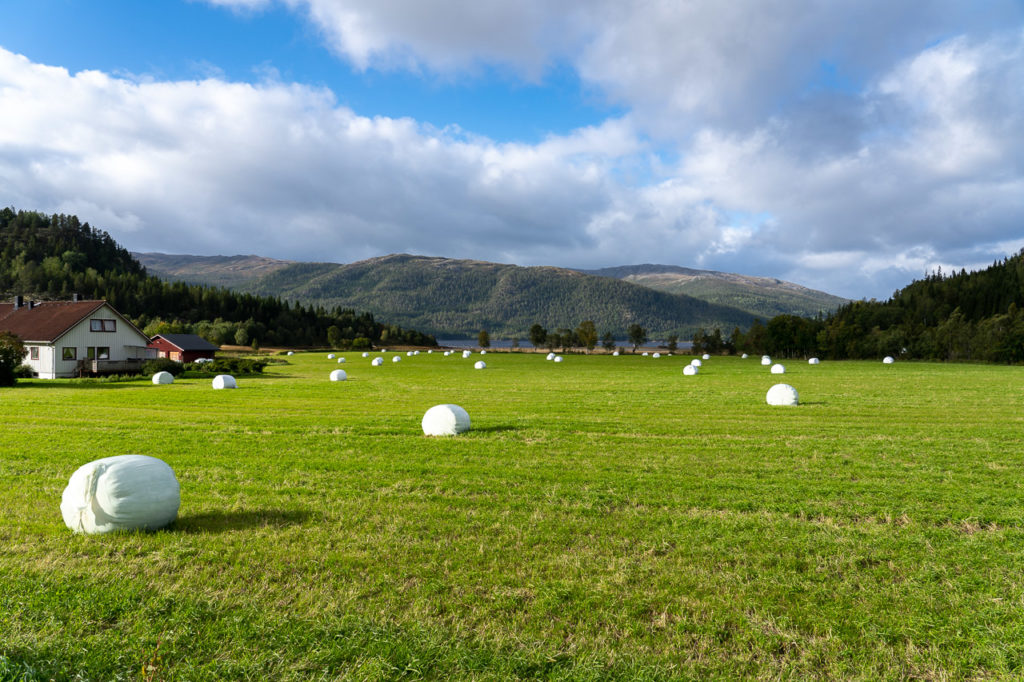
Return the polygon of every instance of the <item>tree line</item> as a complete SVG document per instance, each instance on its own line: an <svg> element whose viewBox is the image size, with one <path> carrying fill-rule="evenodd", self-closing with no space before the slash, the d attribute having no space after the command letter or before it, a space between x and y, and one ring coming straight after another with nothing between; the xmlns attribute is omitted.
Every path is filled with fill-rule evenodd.
<svg viewBox="0 0 1024 682"><path fill-rule="evenodd" d="M76 293L87 299L104 299L150 336L160 333L196 333L215 344L304 346L357 347L384 344L437 345L433 336L376 321L371 313L336 307L331 309L288 302L276 297L234 293L226 289L175 282L166 282L147 274L144 267L106 233L80 221L76 216L51 215L5 208L0 211L0 290L8 298L17 294L44 300L66 300Z"/></svg>

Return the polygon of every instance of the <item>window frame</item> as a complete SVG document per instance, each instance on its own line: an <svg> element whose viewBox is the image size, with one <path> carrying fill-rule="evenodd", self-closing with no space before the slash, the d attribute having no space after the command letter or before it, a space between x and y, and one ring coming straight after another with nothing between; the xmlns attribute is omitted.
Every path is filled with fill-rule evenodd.
<svg viewBox="0 0 1024 682"><path fill-rule="evenodd" d="M116 319L108 318L90 318L90 332L113 333L117 331Z"/></svg>
<svg viewBox="0 0 1024 682"><path fill-rule="evenodd" d="M64 346L61 353L62 361L77 361L77 347L71 346L73 347Z"/></svg>
<svg viewBox="0 0 1024 682"><path fill-rule="evenodd" d="M34 361L38 361L40 357L39 346L29 346L29 358Z"/></svg>

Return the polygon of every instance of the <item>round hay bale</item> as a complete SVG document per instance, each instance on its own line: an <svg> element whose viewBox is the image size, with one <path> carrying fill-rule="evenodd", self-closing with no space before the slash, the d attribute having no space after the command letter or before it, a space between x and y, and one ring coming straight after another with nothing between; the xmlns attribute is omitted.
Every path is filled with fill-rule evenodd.
<svg viewBox="0 0 1024 682"><path fill-rule="evenodd" d="M619 351L614 351L612 354L612 356L616 356L616 357L620 355Z"/></svg>
<svg viewBox="0 0 1024 682"><path fill-rule="evenodd" d="M327 359L335 359L336 355L332 353L327 355Z"/></svg>
<svg viewBox="0 0 1024 682"><path fill-rule="evenodd" d="M699 371L699 367L695 365L692 364L684 366L683 371L684 375L691 376L697 375Z"/></svg>
<svg viewBox="0 0 1024 682"><path fill-rule="evenodd" d="M816 357L813 357L808 360L808 364L812 365L816 365L820 364L820 360Z"/></svg>
<svg viewBox="0 0 1024 682"><path fill-rule="evenodd" d="M432 354L433 351L432 350L428 350L427 352L428 354Z"/></svg>
<svg viewBox="0 0 1024 682"><path fill-rule="evenodd" d="M347 381L347 374L344 370L336 369L330 373L329 377L331 382L338 381Z"/></svg>
<svg viewBox="0 0 1024 682"><path fill-rule="evenodd" d="M550 361L554 360L555 356L554 352L549 352L546 357L545 359L549 361Z"/></svg>
<svg viewBox="0 0 1024 682"><path fill-rule="evenodd" d="M710 355L706 353L702 355L702 359L704 360L708 360L710 359Z"/></svg>
<svg viewBox="0 0 1024 682"><path fill-rule="evenodd" d="M660 358L661 356L662 355L658 352L655 352L652 357L655 358Z"/></svg>
<svg viewBox="0 0 1024 682"><path fill-rule="evenodd" d="M375 357L371 362L371 366L381 366L383 363L383 358L379 357Z"/></svg>
<svg viewBox="0 0 1024 682"><path fill-rule="evenodd" d="M885 364L893 364L894 362L894 358L890 356L885 356L887 357L884 357L882 362Z"/></svg>
<svg viewBox="0 0 1024 682"><path fill-rule="evenodd" d="M417 350L412 353L417 356L421 353L419 352L421 351Z"/></svg>
<svg viewBox="0 0 1024 682"><path fill-rule="evenodd" d="M560 356L556 355L553 359L553 362L557 363L561 363L563 360L562 356Z"/></svg>
<svg viewBox="0 0 1024 682"><path fill-rule="evenodd" d="M462 357L465 359L470 357L472 353L468 350L464 350L462 353Z"/></svg>
<svg viewBox="0 0 1024 682"><path fill-rule="evenodd" d="M770 370L771 374L785 374L785 367L781 364L777 363L772 365Z"/></svg>
<svg viewBox="0 0 1024 682"><path fill-rule="evenodd" d="M367 352L363 352L362 355L363 358L365 358L369 357L369 353Z"/></svg>
<svg viewBox="0 0 1024 682"><path fill-rule="evenodd" d="M60 509L66 527L77 533L94 534L122 530L158 529L171 523L176 518L180 504L180 488L172 468L161 460L153 457L132 454L109 457L90 462L78 468L72 475L62 494Z"/></svg>
<svg viewBox="0 0 1024 682"><path fill-rule="evenodd" d="M346 358L344 357L340 357L336 360L339 364L344 363L346 363Z"/></svg>
<svg viewBox="0 0 1024 682"><path fill-rule="evenodd" d="M413 352L411 351L407 351L407 357L411 357L413 356Z"/></svg>
<svg viewBox="0 0 1024 682"><path fill-rule="evenodd" d="M766 401L769 405L784 406L794 406L799 404L798 399L798 394L795 388L787 384L776 384L769 389L766 396Z"/></svg>
<svg viewBox="0 0 1024 682"><path fill-rule="evenodd" d="M156 385L167 384L172 384L174 381L174 376L168 372L165 371L161 371L154 374L152 378L152 383Z"/></svg>
<svg viewBox="0 0 1024 682"><path fill-rule="evenodd" d="M425 435L436 436L456 435L469 430L471 426L470 417L465 409L455 404L443 404L434 406L427 410L422 419L421 426Z"/></svg>
<svg viewBox="0 0 1024 682"><path fill-rule="evenodd" d="M741 357L743 359L747 359L749 357L748 354L744 353Z"/></svg>
<svg viewBox="0 0 1024 682"><path fill-rule="evenodd" d="M690 365L696 367L701 367L703 362L699 359L695 358L691 360Z"/></svg>
<svg viewBox="0 0 1024 682"><path fill-rule="evenodd" d="M481 360L482 361L478 361L474 364L474 368L479 370L480 369L485 369L487 366L485 362Z"/></svg>
<svg viewBox="0 0 1024 682"><path fill-rule="evenodd" d="M401 361L401 356L397 355L393 357L392 360L393 363L397 363Z"/></svg>
<svg viewBox="0 0 1024 682"><path fill-rule="evenodd" d="M772 364L771 358L767 356L763 356L761 360L761 365L763 366L767 366Z"/></svg>
<svg viewBox="0 0 1024 682"><path fill-rule="evenodd" d="M288 356L290 356L294 355L294 353L293 351L289 351L285 354Z"/></svg>
<svg viewBox="0 0 1024 682"><path fill-rule="evenodd" d="M212 382L213 389L233 389L237 388L237 383L234 377L230 375L217 375Z"/></svg>
<svg viewBox="0 0 1024 682"><path fill-rule="evenodd" d="M487 351L485 350L481 350L480 353L482 355L486 355L487 353Z"/></svg>
<svg viewBox="0 0 1024 682"><path fill-rule="evenodd" d="M648 357L649 355L649 353L647 352L643 352L642 355L644 357Z"/></svg>

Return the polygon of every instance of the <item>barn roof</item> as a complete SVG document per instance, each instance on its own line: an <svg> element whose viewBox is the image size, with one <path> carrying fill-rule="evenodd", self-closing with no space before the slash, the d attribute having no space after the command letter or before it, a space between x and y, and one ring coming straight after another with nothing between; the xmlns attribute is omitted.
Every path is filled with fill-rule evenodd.
<svg viewBox="0 0 1024 682"><path fill-rule="evenodd" d="M220 348L199 336L194 334L159 334L153 337L154 341L159 338L163 339L176 347L182 351L216 351Z"/></svg>
<svg viewBox="0 0 1024 682"><path fill-rule="evenodd" d="M0 303L0 331L11 332L24 342L51 342L55 341L77 324L104 306L106 302L101 300L89 301L52 301L36 302L15 307L14 303Z"/></svg>

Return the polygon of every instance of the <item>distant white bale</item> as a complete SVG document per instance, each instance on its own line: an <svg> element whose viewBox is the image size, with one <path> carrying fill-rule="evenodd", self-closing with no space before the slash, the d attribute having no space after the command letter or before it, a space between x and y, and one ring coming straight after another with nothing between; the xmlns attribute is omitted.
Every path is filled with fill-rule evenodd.
<svg viewBox="0 0 1024 682"><path fill-rule="evenodd" d="M338 364L342 363L346 363L346 359L345 357L341 357L337 359Z"/></svg>
<svg viewBox="0 0 1024 682"><path fill-rule="evenodd" d="M790 406L798 405L798 393L793 387L787 384L776 384L769 389L766 396L766 400L769 405Z"/></svg>
<svg viewBox="0 0 1024 682"><path fill-rule="evenodd" d="M662 355L658 352L655 352L652 357L655 358L660 358L661 356Z"/></svg>
<svg viewBox="0 0 1024 682"><path fill-rule="evenodd" d="M481 350L480 353L482 355L488 354L486 350Z"/></svg>
<svg viewBox="0 0 1024 682"><path fill-rule="evenodd" d="M562 356L560 356L556 355L553 359L553 362L557 363L561 363L563 360Z"/></svg>
<svg viewBox="0 0 1024 682"><path fill-rule="evenodd" d="M771 374L784 374L786 370L785 369L784 365L776 363L777 364L772 365L770 370Z"/></svg>
<svg viewBox="0 0 1024 682"><path fill-rule="evenodd" d="M618 356L620 355L619 351L615 351L611 354L614 356Z"/></svg>
<svg viewBox="0 0 1024 682"><path fill-rule="evenodd" d="M174 376L168 372L164 371L161 371L154 374L152 378L152 383L157 385L162 384L172 384L174 381Z"/></svg>
<svg viewBox="0 0 1024 682"><path fill-rule="evenodd" d="M471 351L467 350L464 350L462 353L462 357L465 358L469 358L471 355Z"/></svg>
<svg viewBox="0 0 1024 682"><path fill-rule="evenodd" d="M365 358L369 357L369 353L367 352L363 352L362 355L363 358Z"/></svg>
<svg viewBox="0 0 1024 682"><path fill-rule="evenodd" d="M387 349L383 348L378 352L385 353L387 352Z"/></svg>
<svg viewBox="0 0 1024 682"><path fill-rule="evenodd" d="M893 364L894 362L894 358L890 356L885 356L887 357L884 357L882 362L885 364Z"/></svg>
<svg viewBox="0 0 1024 682"><path fill-rule="evenodd" d="M549 352L546 357L546 360L550 360L548 361L554 360L555 356L556 355L552 352Z"/></svg>
<svg viewBox="0 0 1024 682"><path fill-rule="evenodd" d="M424 434L434 436L455 435L469 430L471 425L469 415L465 409L455 404L442 404L431 407L424 415L421 424Z"/></svg>
<svg viewBox="0 0 1024 682"><path fill-rule="evenodd" d="M704 360L708 360L710 359L710 355L705 353L705 354L702 355L702 359Z"/></svg>
<svg viewBox="0 0 1024 682"><path fill-rule="evenodd" d="M771 358L767 356L763 356L761 360L761 365L763 366L767 366L772 364Z"/></svg>
<svg viewBox="0 0 1024 682"><path fill-rule="evenodd" d="M401 361L401 356L397 355L393 357L392 360L393 363L397 363Z"/></svg>
<svg viewBox="0 0 1024 682"><path fill-rule="evenodd" d="M63 492L60 507L65 524L76 533L94 534L120 530L157 529L169 524L176 518L180 504L180 488L174 473L169 465L157 458L135 454L108 457L85 464L74 472Z"/></svg>
<svg viewBox="0 0 1024 682"><path fill-rule="evenodd" d="M289 351L285 354L288 356L290 356L294 355L294 353L293 351Z"/></svg>
<svg viewBox="0 0 1024 682"><path fill-rule="evenodd" d="M477 361L474 365L475 370L476 369L485 369L487 365L486 364L485 362L481 360L482 361Z"/></svg>
<svg viewBox="0 0 1024 682"><path fill-rule="evenodd" d="M381 366L383 363L383 358L379 357L375 357L371 362L371 366Z"/></svg>
<svg viewBox="0 0 1024 682"><path fill-rule="evenodd" d="M741 357L743 359L747 359L749 357L748 354L744 353Z"/></svg>
<svg viewBox="0 0 1024 682"><path fill-rule="evenodd" d="M337 369L330 372L330 381L343 381L347 380L347 373L343 370Z"/></svg>
<svg viewBox="0 0 1024 682"><path fill-rule="evenodd" d="M411 351L407 351L407 357L411 357L413 356L413 352Z"/></svg>
<svg viewBox="0 0 1024 682"><path fill-rule="evenodd" d="M427 352L428 354L432 354L433 351L432 350L428 350Z"/></svg>
<svg viewBox="0 0 1024 682"><path fill-rule="evenodd" d="M821 363L818 357L813 357L808 360L808 364L812 365L816 365Z"/></svg>
<svg viewBox="0 0 1024 682"><path fill-rule="evenodd" d="M695 365L692 364L684 366L683 371L684 375L690 376L697 375L699 371L699 367Z"/></svg>
<svg viewBox="0 0 1024 682"><path fill-rule="evenodd" d="M217 375L212 382L212 387L215 389L233 389L237 388L237 383L234 377L230 375Z"/></svg>
<svg viewBox="0 0 1024 682"><path fill-rule="evenodd" d="M445 351L443 354L444 357L448 357L450 355L450 351Z"/></svg>
<svg viewBox="0 0 1024 682"><path fill-rule="evenodd" d="M649 353L647 352L643 352L642 355L644 357L648 357L649 355Z"/></svg>
<svg viewBox="0 0 1024 682"><path fill-rule="evenodd" d="M421 351L417 350L413 352L413 355L419 355Z"/></svg>
<svg viewBox="0 0 1024 682"><path fill-rule="evenodd" d="M336 357L335 354L332 353L327 355L327 359L333 359Z"/></svg>
<svg viewBox="0 0 1024 682"><path fill-rule="evenodd" d="M699 359L695 358L691 361L690 365L696 367L701 367L703 362Z"/></svg>

